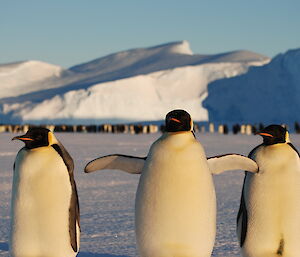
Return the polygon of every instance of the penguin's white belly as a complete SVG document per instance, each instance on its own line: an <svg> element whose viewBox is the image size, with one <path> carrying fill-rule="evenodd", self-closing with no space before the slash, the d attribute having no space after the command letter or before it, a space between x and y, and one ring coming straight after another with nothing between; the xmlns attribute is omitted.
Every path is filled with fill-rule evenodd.
<svg viewBox="0 0 300 257"><path fill-rule="evenodd" d="M11 240L10 244L12 257L67 257L76 255L71 246L69 232L69 210L71 195L71 188L69 176L67 169L62 159L52 147L44 147L37 150L27 151L23 150L19 152L16 164L13 185L11 224Z"/></svg>
<svg viewBox="0 0 300 257"><path fill-rule="evenodd" d="M194 256L204 257L211 255L215 237L216 207L215 192L211 174L208 169L206 158L203 150L200 144L194 143L184 148L172 149L172 142L168 142L172 139L165 139L166 142L160 142L150 150L140 181L137 193L136 202L136 231L138 246L142 257L165 256L175 257Z"/></svg>
<svg viewBox="0 0 300 257"><path fill-rule="evenodd" d="M248 173L245 186L245 195L248 217L247 233L245 243L243 249L252 256L263 253L272 252L283 251L282 256L300 256L299 237L300 239L300 168L298 156L289 145L281 146L275 145L272 151L261 151L256 160L260 168L260 173L253 175Z"/></svg>

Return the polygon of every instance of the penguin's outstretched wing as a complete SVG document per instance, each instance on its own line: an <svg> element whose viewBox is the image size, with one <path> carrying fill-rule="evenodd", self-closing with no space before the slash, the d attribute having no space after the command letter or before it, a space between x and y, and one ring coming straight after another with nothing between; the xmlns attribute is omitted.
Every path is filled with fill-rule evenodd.
<svg viewBox="0 0 300 257"><path fill-rule="evenodd" d="M84 171L87 173L93 172L97 170L110 169L114 169L124 171L128 173L135 174L141 174L142 169L144 165L146 158L147 157L138 157L126 155L116 154L112 154L114 155L109 155L101 157L98 158L89 162L85 167Z"/></svg>
<svg viewBox="0 0 300 257"><path fill-rule="evenodd" d="M244 170L255 173L258 172L258 167L257 163L249 158L242 155L236 154L224 154L226 155L221 155L208 158L208 165L210 170L212 174L219 174L225 171L230 170Z"/></svg>
<svg viewBox="0 0 300 257"><path fill-rule="evenodd" d="M126 155L116 154L100 157L91 161L87 164L84 170L87 173L93 172L99 170L108 169L112 169L124 171L131 174L141 174L142 168L143 168L146 157L139 157ZM258 172L258 167L256 162L244 156L236 154L227 154L208 158L208 164L210 169L213 174L219 174L227 170L234 170L239 169L246 170L252 172Z"/></svg>
<svg viewBox="0 0 300 257"><path fill-rule="evenodd" d="M71 200L69 210L69 229L70 239L71 245L75 253L76 252L78 251L77 232L77 225L80 227L79 203L76 185L74 178L74 163L72 158L64 147L60 142L56 142L58 143L52 145L52 146L62 158L68 170L72 191Z"/></svg>

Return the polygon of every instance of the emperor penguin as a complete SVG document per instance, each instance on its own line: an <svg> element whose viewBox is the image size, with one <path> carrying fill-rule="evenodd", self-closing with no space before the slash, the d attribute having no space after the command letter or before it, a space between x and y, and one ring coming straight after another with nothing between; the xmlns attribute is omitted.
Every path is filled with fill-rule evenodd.
<svg viewBox="0 0 300 257"><path fill-rule="evenodd" d="M80 234L78 197L73 173L74 165L71 157L61 143L57 140L52 132L46 128L36 127L28 130L25 135L13 137L13 140L21 140L26 144L18 153L15 160L14 167L11 206L10 250L11 257L71 257L76 256L79 249L79 238Z"/></svg>
<svg viewBox="0 0 300 257"><path fill-rule="evenodd" d="M189 114L183 110L173 110L166 115L166 132L156 141L152 145L146 158L123 155L112 155L101 157L88 163L84 172L90 172L103 169L118 169L135 174L141 174L136 194L135 207L135 228L137 244L140 256L145 257L161 256L168 257L207 257L211 256L216 234L216 198L212 173L219 173L225 169L236 169L244 167L249 171L256 172L258 167L255 162L243 156L234 154L214 157L207 160L203 147L195 138L193 131L193 122Z"/></svg>
<svg viewBox="0 0 300 257"><path fill-rule="evenodd" d="M290 143L288 131L283 127L279 125L269 125L259 133L263 138L263 143L254 148L250 153L249 157L256 161L259 167L259 172L255 174L246 172L242 191L240 208L238 213L237 222L237 233L242 253L244 257L300 257L300 246L299 242L300 236L300 167L299 154L295 147Z"/></svg>

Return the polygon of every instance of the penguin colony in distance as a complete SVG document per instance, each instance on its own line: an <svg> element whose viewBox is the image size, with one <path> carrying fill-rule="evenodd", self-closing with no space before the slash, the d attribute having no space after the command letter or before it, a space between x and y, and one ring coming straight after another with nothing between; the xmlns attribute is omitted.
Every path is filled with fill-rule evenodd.
<svg viewBox="0 0 300 257"><path fill-rule="evenodd" d="M299 154L294 146L290 143L288 131L284 128L278 125L270 125L264 129L259 133L263 138L263 143L252 150L249 157L256 161L259 167L259 172L255 174L246 172L243 187L240 207L237 219L237 232L243 257L300 257L300 251L299 243L300 237L300 167Z"/></svg>
<svg viewBox="0 0 300 257"><path fill-rule="evenodd" d="M157 141L153 143L146 158L121 155L112 155L101 157L88 163L84 171L88 173L96 170L107 169L117 169L136 174L141 174L136 195L135 210L135 228L138 249L141 257L166 256L205 257L211 256L214 243L216 230L216 199L214 186L211 173L219 173L226 169L245 169L252 172L257 172L258 168L256 163L246 157L234 154L214 157L207 160L204 150L193 134L193 123L189 114L182 110L174 110L166 115L166 131Z"/></svg>
<svg viewBox="0 0 300 257"><path fill-rule="evenodd" d="M12 193L11 214L10 253L12 257L22 257L26 256L35 257L67 257L76 256L79 249L79 238L80 234L79 221L79 208L78 199L73 172L74 165L71 157L63 146L48 129L42 128L32 128L25 135L14 137L13 140L17 139L22 141L26 144L18 153L14 165L14 169Z"/></svg>

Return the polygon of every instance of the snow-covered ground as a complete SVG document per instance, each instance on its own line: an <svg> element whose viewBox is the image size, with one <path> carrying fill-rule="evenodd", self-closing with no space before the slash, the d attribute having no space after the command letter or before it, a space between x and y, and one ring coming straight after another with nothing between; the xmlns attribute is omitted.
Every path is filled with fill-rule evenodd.
<svg viewBox="0 0 300 257"><path fill-rule="evenodd" d="M132 175L116 171L106 171L84 175L83 170L86 163L90 160L101 155L116 153L130 154L145 157L152 142L158 138L161 134L141 135L113 134L63 134L57 133L56 135L69 151L75 162L75 177L79 193L81 214L81 244L79 257L129 257L137 256L134 233L134 201L139 175ZM218 202L218 212L217 235L213 256L231 257L240 256L235 231L235 221L239 203L243 177L243 171L232 171L214 177ZM22 146L22 142L12 142L11 139L15 134L1 133L0 138L0 247L0 257L8 257L9 209L10 201L13 163L16 153ZM252 148L262 142L259 136L206 134L196 134L197 138L203 145L208 156L225 153L235 152L247 155ZM291 135L291 140L298 149L300 148L300 135Z"/></svg>

